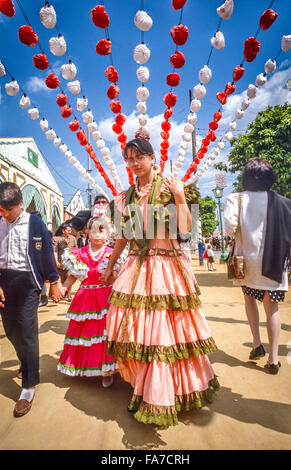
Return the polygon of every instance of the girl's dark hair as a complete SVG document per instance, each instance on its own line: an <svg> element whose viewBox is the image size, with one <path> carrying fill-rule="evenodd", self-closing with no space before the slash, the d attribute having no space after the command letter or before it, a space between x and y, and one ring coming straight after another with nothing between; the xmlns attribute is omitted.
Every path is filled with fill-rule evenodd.
<svg viewBox="0 0 291 470"><path fill-rule="evenodd" d="M104 228L108 233L109 229L109 228L107 220L103 217L97 216L93 216L95 217L90 218L87 224L88 231L89 230L91 230L94 223L97 222L99 223L99 227L100 229Z"/></svg>
<svg viewBox="0 0 291 470"><path fill-rule="evenodd" d="M17 185L17 184L10 182L4 182L0 184L0 205L5 209L10 209L11 207L19 205L23 199L22 193L20 189Z"/></svg>
<svg viewBox="0 0 291 470"><path fill-rule="evenodd" d="M242 183L244 190L255 191L268 191L271 187L276 181L277 177L273 169L271 164L265 159L254 157L249 160L246 165L243 172L242 179Z"/></svg>
<svg viewBox="0 0 291 470"><path fill-rule="evenodd" d="M137 138L132 140L127 143L124 149L123 155L125 160L128 158L127 151L131 148L135 148L139 153L144 154L153 155L154 153L152 145L145 139L141 138Z"/></svg>

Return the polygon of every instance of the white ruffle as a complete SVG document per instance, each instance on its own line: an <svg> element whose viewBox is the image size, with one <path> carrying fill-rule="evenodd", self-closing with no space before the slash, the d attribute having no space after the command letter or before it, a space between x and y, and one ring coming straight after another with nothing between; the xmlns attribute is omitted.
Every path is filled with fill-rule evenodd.
<svg viewBox="0 0 291 470"><path fill-rule="evenodd" d="M77 278L78 280L83 281L87 278L90 268L85 264L77 260L77 256L70 253L69 249L67 248L62 256L62 260L64 265L68 270L69 274Z"/></svg>
<svg viewBox="0 0 291 470"><path fill-rule="evenodd" d="M68 369L64 367L60 364L58 364L57 369L62 373L72 376L102 376L108 372L118 370L118 365L115 363L107 365L102 365L102 369L100 370L86 370L72 369Z"/></svg>
<svg viewBox="0 0 291 470"><path fill-rule="evenodd" d="M40 19L44 27L46 27L48 29L53 29L56 25L57 19L55 10L53 6L51 4L50 6L46 6L40 9Z"/></svg>
<svg viewBox="0 0 291 470"><path fill-rule="evenodd" d="M72 346L82 346L89 347L93 345L94 344L98 344L103 342L106 341L107 337L106 335L104 336L102 336L94 338L94 337L88 340L86 340L82 338L77 339L73 339L65 338L64 343Z"/></svg>

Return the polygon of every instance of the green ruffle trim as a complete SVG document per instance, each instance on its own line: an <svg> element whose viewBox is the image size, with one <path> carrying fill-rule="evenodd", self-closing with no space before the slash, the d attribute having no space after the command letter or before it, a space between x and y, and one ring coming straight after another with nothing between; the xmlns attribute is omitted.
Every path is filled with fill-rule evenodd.
<svg viewBox="0 0 291 470"><path fill-rule="evenodd" d="M159 345L155 346L147 346L142 344L130 343L122 343L108 340L106 346L108 354L112 355L116 358L131 359L149 363L155 360L168 363L173 363L178 360L184 359L188 359L191 357L197 357L200 355L208 355L216 351L217 347L212 337L204 340L199 340L189 343L179 343L172 346L163 346Z"/></svg>
<svg viewBox="0 0 291 470"><path fill-rule="evenodd" d="M132 308L150 310L160 310L164 309L169 310L188 310L193 309L200 305L201 301L198 297L200 294L200 289L197 287L196 293L191 294L184 296L174 294L156 295L145 296L137 294L127 294L113 290L111 292L108 301L111 304L126 308Z"/></svg>
<svg viewBox="0 0 291 470"><path fill-rule="evenodd" d="M134 415L135 419L140 422L146 424L154 424L160 426L172 426L178 424L178 419L177 412L184 411L188 411L196 408L201 408L211 403L214 394L219 388L219 384L216 377L209 382L207 390L200 392L195 392L185 395L175 395L175 406L162 406L149 404L143 401L141 396L133 395L132 399L128 406L128 411L137 411Z"/></svg>

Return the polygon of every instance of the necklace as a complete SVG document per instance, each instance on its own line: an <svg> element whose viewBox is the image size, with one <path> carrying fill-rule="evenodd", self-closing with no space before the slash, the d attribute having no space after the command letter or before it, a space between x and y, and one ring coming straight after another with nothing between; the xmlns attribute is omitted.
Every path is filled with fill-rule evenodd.
<svg viewBox="0 0 291 470"><path fill-rule="evenodd" d="M92 259L96 262L98 262L102 257L105 251L106 247L106 245L104 245L97 253L99 254L95 255L94 255L92 251L92 246L90 241L89 244L89 252Z"/></svg>
<svg viewBox="0 0 291 470"><path fill-rule="evenodd" d="M152 183L148 183L148 184L144 186L139 190L139 185L138 178L135 183L135 191L136 193L140 198L147 197L150 192L152 185Z"/></svg>

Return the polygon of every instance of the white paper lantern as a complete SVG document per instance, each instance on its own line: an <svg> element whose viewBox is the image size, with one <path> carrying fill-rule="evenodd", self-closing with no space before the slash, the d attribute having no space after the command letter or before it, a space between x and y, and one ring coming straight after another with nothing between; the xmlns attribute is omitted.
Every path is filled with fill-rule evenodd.
<svg viewBox="0 0 291 470"><path fill-rule="evenodd" d="M138 102L136 106L136 110L141 114L142 114L146 113L147 109L146 103L144 102Z"/></svg>
<svg viewBox="0 0 291 470"><path fill-rule="evenodd" d="M188 143L184 141L183 140L180 144L180 148L186 150L187 150L188 146Z"/></svg>
<svg viewBox="0 0 291 470"><path fill-rule="evenodd" d="M77 98L77 110L81 112L85 110L88 105L88 101L87 98L83 97L84 98Z"/></svg>
<svg viewBox="0 0 291 470"><path fill-rule="evenodd" d="M53 6L51 4L50 6L46 6L40 9L40 19L43 25L48 29L53 29L56 25L57 19L55 10Z"/></svg>
<svg viewBox="0 0 291 470"><path fill-rule="evenodd" d="M144 44L139 44L134 50L134 54L133 54L135 62L142 65L146 63L149 60L150 56L150 51L146 45Z"/></svg>
<svg viewBox="0 0 291 470"><path fill-rule="evenodd" d="M139 101L143 102L147 100L149 96L149 91L146 87L142 86L138 88L136 92L136 97L138 100Z"/></svg>
<svg viewBox="0 0 291 470"><path fill-rule="evenodd" d="M0 60L0 77L2 77L6 75L6 71L4 66Z"/></svg>
<svg viewBox="0 0 291 470"><path fill-rule="evenodd" d="M79 80L76 80L72 82L68 82L68 88L72 94L76 95L80 93L81 89L80 83Z"/></svg>
<svg viewBox="0 0 291 470"><path fill-rule="evenodd" d="M247 96L251 99L255 98L257 90L256 86L252 84L251 83L248 87L247 94Z"/></svg>
<svg viewBox="0 0 291 470"><path fill-rule="evenodd" d="M195 100L192 100L190 105L190 109L192 113L195 113L199 111L201 107L201 101L197 99L193 99Z"/></svg>
<svg viewBox="0 0 291 470"><path fill-rule="evenodd" d="M24 94L20 100L20 104L19 102L21 108L24 109L29 107L31 103L30 98L27 96L25 95Z"/></svg>
<svg viewBox="0 0 291 470"><path fill-rule="evenodd" d="M284 52L288 52L291 48L291 33L290 35L286 35L282 37L281 43L281 47Z"/></svg>
<svg viewBox="0 0 291 470"><path fill-rule="evenodd" d="M72 164L76 162L77 162L77 158L75 156L71 156L69 159L70 163L72 163Z"/></svg>
<svg viewBox="0 0 291 470"><path fill-rule="evenodd" d="M221 31L217 31L219 32L216 32L214 37L212 37L211 42L212 46L217 49L219 50L224 49L225 45L225 41L223 33Z"/></svg>
<svg viewBox="0 0 291 470"><path fill-rule="evenodd" d="M68 149L66 145L67 144L62 144L59 148L60 152L65 154L65 153Z"/></svg>
<svg viewBox="0 0 291 470"><path fill-rule="evenodd" d="M188 133L192 133L194 130L194 126L188 123L184 126L184 132Z"/></svg>
<svg viewBox="0 0 291 470"><path fill-rule="evenodd" d="M251 102L252 101L248 98L246 98L242 101L241 108L244 112L249 106Z"/></svg>
<svg viewBox="0 0 291 470"><path fill-rule="evenodd" d="M77 69L74 63L70 62L72 63L68 63L61 66L61 73L64 79L67 80L73 80L75 77L77 73Z"/></svg>
<svg viewBox="0 0 291 470"><path fill-rule="evenodd" d="M135 14L134 22L137 28L141 30L142 31L147 31L151 29L153 22L150 16L144 11L137 11L136 16Z"/></svg>
<svg viewBox="0 0 291 470"><path fill-rule="evenodd" d="M101 133L98 131L94 131L92 134L92 138L95 142L96 141L101 139Z"/></svg>
<svg viewBox="0 0 291 470"><path fill-rule="evenodd" d="M236 112L236 119L241 119L244 115L244 111L240 109L239 108Z"/></svg>
<svg viewBox="0 0 291 470"><path fill-rule="evenodd" d="M215 154L211 154L209 157L212 161L216 159L216 155Z"/></svg>
<svg viewBox="0 0 291 470"><path fill-rule="evenodd" d="M68 159L70 159L72 157L72 153L71 150L67 150L65 153L65 157Z"/></svg>
<svg viewBox="0 0 291 470"><path fill-rule="evenodd" d="M148 121L148 117L145 115L140 115L138 119L140 126L144 126L146 125Z"/></svg>
<svg viewBox="0 0 291 470"><path fill-rule="evenodd" d="M39 119L39 112L38 108L35 107L30 109L29 108L28 113L29 117L33 120L35 120Z"/></svg>
<svg viewBox="0 0 291 470"><path fill-rule="evenodd" d="M54 143L53 141L55 147L58 147L59 146L61 142L61 138L57 137L55 137L54 139Z"/></svg>
<svg viewBox="0 0 291 470"><path fill-rule="evenodd" d="M175 164L176 169L180 169L182 167L183 163L179 161L178 160Z"/></svg>
<svg viewBox="0 0 291 470"><path fill-rule="evenodd" d="M40 126L42 130L42 131L46 131L48 128L48 122L47 120L43 118L40 122Z"/></svg>
<svg viewBox="0 0 291 470"><path fill-rule="evenodd" d="M7 94L7 95L11 96L15 96L19 91L19 86L16 80L12 80L11 82L5 84L5 90Z"/></svg>
<svg viewBox="0 0 291 470"><path fill-rule="evenodd" d="M48 140L54 140L56 136L56 134L54 130L53 129L49 129L49 130L45 132L45 135Z"/></svg>
<svg viewBox="0 0 291 470"><path fill-rule="evenodd" d="M224 4L217 8L217 14L223 19L230 19L233 13L233 6L234 8L233 0L226 0L224 3Z"/></svg>
<svg viewBox="0 0 291 470"><path fill-rule="evenodd" d="M184 156L180 155L177 159L177 162L183 163L185 159L184 160Z"/></svg>
<svg viewBox="0 0 291 470"><path fill-rule="evenodd" d="M98 127L97 123L94 121L89 123L88 123L87 127L89 132L92 133L96 131L97 131Z"/></svg>
<svg viewBox="0 0 291 470"><path fill-rule="evenodd" d="M211 79L212 75L211 69L206 65L200 70L199 74L199 78L200 82L204 84L208 83Z"/></svg>
<svg viewBox="0 0 291 470"><path fill-rule="evenodd" d="M180 148L178 153L179 153L180 156L184 157L186 153L186 150L182 148Z"/></svg>
<svg viewBox="0 0 291 470"><path fill-rule="evenodd" d="M105 143L103 139L101 139L97 141L96 144L97 148L102 149L104 146L105 148Z"/></svg>
<svg viewBox="0 0 291 470"><path fill-rule="evenodd" d="M81 165L79 161L77 160L74 164L73 162L73 166L77 169L81 168Z"/></svg>
<svg viewBox="0 0 291 470"><path fill-rule="evenodd" d="M148 68L144 66L140 66L137 70L137 72L136 72L138 80L143 83L147 82L149 79L149 74L150 76L149 70Z"/></svg>
<svg viewBox="0 0 291 470"><path fill-rule="evenodd" d="M187 132L182 135L182 139L187 142L193 141L192 140L192 134Z"/></svg>
<svg viewBox="0 0 291 470"><path fill-rule="evenodd" d="M203 173L201 169L199 170L198 170L196 174L198 178L199 177L203 174Z"/></svg>
<svg viewBox="0 0 291 470"><path fill-rule="evenodd" d="M94 118L93 114L92 114L91 110L89 110L85 112L82 115L82 119L84 123L88 124L93 122Z"/></svg>
<svg viewBox="0 0 291 470"><path fill-rule="evenodd" d="M213 153L216 157L219 156L220 152L219 148L215 147L215 149L214 147L212 151Z"/></svg>
<svg viewBox="0 0 291 470"><path fill-rule="evenodd" d="M197 121L197 117L196 113L190 113L187 118L187 122L192 125L194 126L195 125Z"/></svg>
<svg viewBox="0 0 291 470"><path fill-rule="evenodd" d="M228 131L225 135L225 139L229 141L231 141L233 139L233 135L232 132Z"/></svg>
<svg viewBox="0 0 291 470"><path fill-rule="evenodd" d="M257 87L263 86L266 82L267 81L267 77L262 73L258 75L257 75L255 83Z"/></svg>
<svg viewBox="0 0 291 470"><path fill-rule="evenodd" d="M274 60L268 59L268 60L265 64L264 68L266 73L269 74L273 72L276 68L276 61Z"/></svg>
<svg viewBox="0 0 291 470"><path fill-rule="evenodd" d="M237 123L234 121L229 123L229 127L230 131L235 131L237 126Z"/></svg>
<svg viewBox="0 0 291 470"><path fill-rule="evenodd" d="M201 99L205 97L206 93L206 87L205 89L204 85L198 84L193 89L193 94L195 98L200 100Z"/></svg>
<svg viewBox="0 0 291 470"><path fill-rule="evenodd" d="M107 147L103 147L100 152L103 157L106 156L110 154L110 151Z"/></svg>
<svg viewBox="0 0 291 470"><path fill-rule="evenodd" d="M63 36L58 36L60 37L52 37L49 41L49 47L52 54L56 56L61 56L65 54L67 49L66 42Z"/></svg>
<svg viewBox="0 0 291 470"><path fill-rule="evenodd" d="M223 150L225 147L224 141L223 143L222 141L218 143L218 146L220 150Z"/></svg>
<svg viewBox="0 0 291 470"><path fill-rule="evenodd" d="M82 167L78 169L81 175L84 176L87 172L85 168L83 167Z"/></svg>

